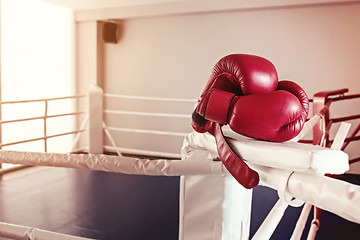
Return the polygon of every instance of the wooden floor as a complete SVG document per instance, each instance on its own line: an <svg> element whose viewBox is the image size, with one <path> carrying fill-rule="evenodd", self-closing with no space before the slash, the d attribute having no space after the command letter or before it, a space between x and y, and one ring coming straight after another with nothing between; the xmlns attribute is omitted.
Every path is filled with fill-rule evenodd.
<svg viewBox="0 0 360 240"><path fill-rule="evenodd" d="M55 168L42 168L35 171L30 170L24 175L19 175L0 182L0 221L29 226L51 231L92 238L110 240L178 240L178 233L179 177L171 177L137 176L75 169ZM360 239L360 225L345 220L331 213L324 212L321 220L320 229L316 239L339 239L354 240ZM277 199L277 193L269 188L259 186L254 189L250 234L253 235L272 206ZM289 207L271 239L278 240L288 240L292 232L301 209ZM309 229L309 221L308 221L305 232ZM305 234L302 239L307 239Z"/></svg>

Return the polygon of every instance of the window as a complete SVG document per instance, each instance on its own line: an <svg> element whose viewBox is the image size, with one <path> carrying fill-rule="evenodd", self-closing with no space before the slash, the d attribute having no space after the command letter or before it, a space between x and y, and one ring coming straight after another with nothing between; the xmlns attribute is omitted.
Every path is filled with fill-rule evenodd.
<svg viewBox="0 0 360 240"><path fill-rule="evenodd" d="M73 59L72 55L73 33L73 14L72 10L38 0L1 0L1 101L8 101L60 97L73 95L72 70ZM30 121L3 124L1 133L2 143L7 143L32 138L36 138L44 134L43 119ZM21 104L6 104L2 106L2 120L28 118L43 115L45 110L44 102ZM57 119L48 119L47 128L48 134L55 134L59 132L71 131L74 122L73 117L62 117ZM70 152L72 135L65 136L48 140L48 151L55 152ZM74 104L73 100L65 100L61 103L53 101L49 102L48 114L57 114L71 111ZM26 151L44 151L44 141L36 141L17 145L2 147L8 149Z"/></svg>

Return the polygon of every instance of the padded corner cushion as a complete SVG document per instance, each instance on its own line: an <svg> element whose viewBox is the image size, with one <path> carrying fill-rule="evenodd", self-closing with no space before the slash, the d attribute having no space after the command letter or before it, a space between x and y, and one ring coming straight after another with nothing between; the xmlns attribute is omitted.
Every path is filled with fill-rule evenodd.
<svg viewBox="0 0 360 240"><path fill-rule="evenodd" d="M290 142L277 143L271 142L261 141L244 137L238 135L235 140L233 137L227 139L229 143L237 154L241 155L245 160L259 165L276 168L287 169L294 171L311 171L320 174L341 174L349 170L349 156L343 151L326 148L309 144Z"/></svg>

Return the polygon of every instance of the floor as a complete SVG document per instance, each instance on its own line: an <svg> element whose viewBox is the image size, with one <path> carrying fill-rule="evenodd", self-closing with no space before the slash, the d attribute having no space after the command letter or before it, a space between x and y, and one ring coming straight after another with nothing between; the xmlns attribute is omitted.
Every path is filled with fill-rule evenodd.
<svg viewBox="0 0 360 240"><path fill-rule="evenodd" d="M91 238L110 240L117 240L121 239L130 240L176 240L178 236L179 177L171 177L137 176L75 169L55 168L41 168L34 171L30 171L23 175L19 175L0 182L0 221L17 224L37 227L42 229ZM321 225L316 239L344 239L351 240L360 239L360 225L349 222L331 213L324 212L321 221ZM259 186L254 189L250 234L253 235L272 206L277 199L277 193L271 189ZM289 207L271 239L282 240L289 239L301 209ZM305 233L309 226L308 222ZM307 239L304 234L303 239Z"/></svg>
<svg viewBox="0 0 360 240"><path fill-rule="evenodd" d="M178 177L164 177L134 176L111 173L89 171L76 169L51 168L46 170L35 172L29 175L0 182L0 221L29 226L34 226L42 229L97 239L177 239L178 235L178 202L179 182Z"/></svg>

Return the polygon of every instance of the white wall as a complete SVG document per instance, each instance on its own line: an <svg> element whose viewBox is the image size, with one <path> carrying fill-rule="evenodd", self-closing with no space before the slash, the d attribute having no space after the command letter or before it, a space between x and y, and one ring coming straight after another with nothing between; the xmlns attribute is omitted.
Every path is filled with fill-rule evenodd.
<svg viewBox="0 0 360 240"><path fill-rule="evenodd" d="M126 19L122 21L122 36L118 44L106 44L104 52L104 87L106 92L133 95L190 98L198 97L211 72L213 65L223 56L233 53L245 53L263 56L273 62L277 69L280 79L290 79L301 85L311 98L316 92L341 88L349 88L351 93L360 93L359 77L360 49L360 5L356 3L347 4L299 7L285 7L281 8L242 10L211 13L175 15L142 18ZM128 120L130 125L156 125L166 124L166 120L153 124L149 124L147 119ZM175 139L172 146L168 141L160 144L160 148L171 151L176 150L181 141ZM336 110L355 114L358 104ZM189 126L184 126L179 123L166 127L176 129L191 130ZM88 26L88 22L78 22L78 28L81 32ZM126 124L124 119L108 119L109 121L120 125ZM192 106L181 106L176 109L191 113ZM140 144L136 138L124 137L133 145ZM79 81L86 82L82 71L78 73ZM359 154L359 150L353 148L350 155ZM108 103L109 107L112 107L120 103ZM149 146L142 137L143 145ZM83 57L79 55L79 66Z"/></svg>

